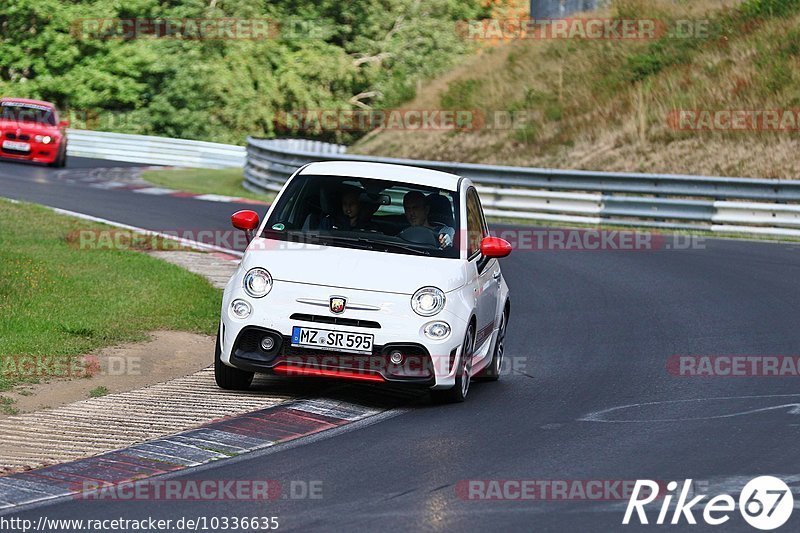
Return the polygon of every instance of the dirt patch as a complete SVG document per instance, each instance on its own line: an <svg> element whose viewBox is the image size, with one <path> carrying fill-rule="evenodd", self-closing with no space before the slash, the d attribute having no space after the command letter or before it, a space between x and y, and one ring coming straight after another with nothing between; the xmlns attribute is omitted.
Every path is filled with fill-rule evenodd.
<svg viewBox="0 0 800 533"><path fill-rule="evenodd" d="M215 337L185 332L167 331L155 331L150 334L151 339L145 342L124 344L105 348L89 355L85 359L91 377L78 377L54 380L33 385L20 385L1 395L14 401L10 407L22 414L60 406L89 398L92 391L96 394L110 394L132 390L192 374L212 364L215 345ZM0 420L11 415L0 413Z"/></svg>

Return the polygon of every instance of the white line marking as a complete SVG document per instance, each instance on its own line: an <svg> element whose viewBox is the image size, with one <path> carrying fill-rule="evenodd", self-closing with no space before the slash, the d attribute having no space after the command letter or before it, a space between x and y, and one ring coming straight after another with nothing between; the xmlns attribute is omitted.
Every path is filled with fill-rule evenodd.
<svg viewBox="0 0 800 533"><path fill-rule="evenodd" d="M212 194L205 194L199 195L194 197L194 199L201 200L219 202L232 202L238 200L238 198L227 196Z"/></svg>
<svg viewBox="0 0 800 533"><path fill-rule="evenodd" d="M606 414L627 409L656 405L695 402L704 402L724 400L737 400L800 397L800 394L784 394L779 395L732 396L728 397L702 398L661 401L638 403L619 406L591 413L578 419L578 421L591 422L614 423L668 422L719 419L741 416L753 413L788 408L790 414L796 415L800 414L800 402L744 411L725 415L716 415L704 417L680 418L664 418L617 420L610 420L603 418Z"/></svg>
<svg viewBox="0 0 800 533"><path fill-rule="evenodd" d="M178 191L171 189L155 187L148 187L146 188L135 189L133 192L154 195L167 195L172 194Z"/></svg>
<svg viewBox="0 0 800 533"><path fill-rule="evenodd" d="M117 188L126 187L130 185L129 183L117 181L109 181L105 182L94 182L89 185L94 188L105 189L113 189Z"/></svg>
<svg viewBox="0 0 800 533"><path fill-rule="evenodd" d="M117 222L106 219L72 211L48 206L43 206L57 213L75 217L82 219L105 224L120 228L138 232L148 236L156 236L173 241L185 246L202 251L215 251L227 253L239 257L244 256L243 252L214 245L204 243L167 234Z"/></svg>

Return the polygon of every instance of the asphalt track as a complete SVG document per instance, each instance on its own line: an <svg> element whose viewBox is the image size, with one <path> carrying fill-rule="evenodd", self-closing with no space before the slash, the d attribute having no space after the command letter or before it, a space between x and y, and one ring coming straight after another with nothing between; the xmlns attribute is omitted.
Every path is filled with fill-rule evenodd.
<svg viewBox="0 0 800 533"><path fill-rule="evenodd" d="M723 526L621 526L626 501L472 500L462 490L468 480L691 480L713 495L738 490L746 480L761 475L777 475L797 490L800 485L799 432L800 377L680 377L666 371L671 355L800 355L800 245L706 239L698 249L645 251L516 251L501 263L512 292L512 313L507 340L508 357L516 371L495 383L473 385L467 403L442 407L420 402L378 422L184 473L175 479L259 479L322 483L322 498L282 498L268 502L60 501L7 516L30 518L156 518L258 516L279 516L282 530L568 531L683 530L755 531L735 511ZM4 163L0 165L0 196L46 204L155 230L179 228L227 229L233 205L98 189L60 179L51 168ZM70 167L125 165L72 158ZM792 518L781 530L798 530L800 515L797 502ZM656 503L649 515L652 524L659 510ZM702 523L702 509L694 515Z"/></svg>

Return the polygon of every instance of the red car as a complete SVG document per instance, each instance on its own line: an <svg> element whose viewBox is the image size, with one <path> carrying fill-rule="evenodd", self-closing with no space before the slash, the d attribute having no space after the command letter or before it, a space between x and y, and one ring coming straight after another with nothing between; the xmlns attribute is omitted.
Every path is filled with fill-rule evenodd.
<svg viewBox="0 0 800 533"><path fill-rule="evenodd" d="M69 122L60 120L55 106L49 102L17 98L0 98L0 158L38 162L57 167L65 167L67 156L67 140L66 129Z"/></svg>

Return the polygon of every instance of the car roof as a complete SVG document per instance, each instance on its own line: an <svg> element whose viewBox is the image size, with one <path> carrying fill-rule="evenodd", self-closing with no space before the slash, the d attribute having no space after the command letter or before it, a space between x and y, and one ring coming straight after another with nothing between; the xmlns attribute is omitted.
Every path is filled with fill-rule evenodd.
<svg viewBox="0 0 800 533"><path fill-rule="evenodd" d="M26 104L32 104L42 106L46 106L50 107L55 108L54 104L50 102L38 100L21 98L8 97L0 98L0 102L8 102Z"/></svg>
<svg viewBox="0 0 800 533"><path fill-rule="evenodd" d="M325 175L343 177L370 178L377 179L399 181L417 185L428 186L444 190L457 191L460 176L448 173L424 168L393 164L365 162L335 161L310 163L302 169L300 175Z"/></svg>

